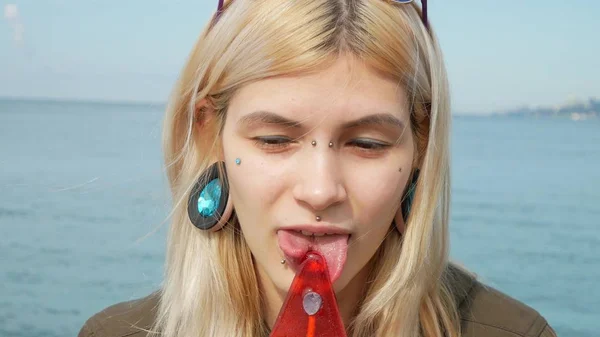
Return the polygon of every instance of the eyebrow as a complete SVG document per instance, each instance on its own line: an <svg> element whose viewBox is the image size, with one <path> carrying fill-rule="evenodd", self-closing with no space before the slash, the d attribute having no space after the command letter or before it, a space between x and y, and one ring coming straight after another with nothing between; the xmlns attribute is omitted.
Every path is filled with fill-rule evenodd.
<svg viewBox="0 0 600 337"><path fill-rule="evenodd" d="M399 119L391 114L387 113L377 113L370 115L366 116L353 121L348 122L343 125L343 128L352 128L364 126L391 126L395 128L404 129L404 123Z"/></svg>
<svg viewBox="0 0 600 337"><path fill-rule="evenodd" d="M297 128L301 128L302 126L300 122L292 120L272 112L264 111L256 111L244 116L236 123L240 126L249 127L260 124L267 124L283 126Z"/></svg>
<svg viewBox="0 0 600 337"><path fill-rule="evenodd" d="M237 123L239 126L250 127L261 124L266 124L282 126L286 127L299 128L303 127L301 122L290 119L269 111L256 111L242 117ZM395 128L404 129L405 125L400 119L389 113L378 113L366 116L347 122L342 125L342 129L347 129L368 126L390 126Z"/></svg>

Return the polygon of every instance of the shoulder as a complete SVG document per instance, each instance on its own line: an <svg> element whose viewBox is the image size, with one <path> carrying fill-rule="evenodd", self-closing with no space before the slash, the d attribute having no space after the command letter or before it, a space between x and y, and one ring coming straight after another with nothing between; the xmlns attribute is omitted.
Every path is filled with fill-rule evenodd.
<svg viewBox="0 0 600 337"><path fill-rule="evenodd" d="M473 276L464 271L454 268L453 279L453 288L459 291L454 291L459 307L459 312L463 337L556 337L555 333L544 318L538 311L498 290L484 284L479 281Z"/></svg>
<svg viewBox="0 0 600 337"><path fill-rule="evenodd" d="M156 313L159 297L159 293L154 293L146 297L136 300L119 303L111 306L95 314L87 320L79 332L78 337L139 337L146 336L148 332L152 327Z"/></svg>
<svg viewBox="0 0 600 337"><path fill-rule="evenodd" d="M478 336L503 337L549 337L556 336L544 317L534 309L523 303L491 287L485 285L477 281L475 281L467 297L461 305L459 309L461 315L462 327L464 337Z"/></svg>

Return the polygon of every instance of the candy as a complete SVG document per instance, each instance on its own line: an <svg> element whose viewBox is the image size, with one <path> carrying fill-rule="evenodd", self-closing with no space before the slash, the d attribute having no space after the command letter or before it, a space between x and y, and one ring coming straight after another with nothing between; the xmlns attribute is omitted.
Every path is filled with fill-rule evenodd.
<svg viewBox="0 0 600 337"><path fill-rule="evenodd" d="M293 281L270 336L270 337L346 337L346 334L330 279L326 261L319 253L311 251L307 253L299 271Z"/></svg>

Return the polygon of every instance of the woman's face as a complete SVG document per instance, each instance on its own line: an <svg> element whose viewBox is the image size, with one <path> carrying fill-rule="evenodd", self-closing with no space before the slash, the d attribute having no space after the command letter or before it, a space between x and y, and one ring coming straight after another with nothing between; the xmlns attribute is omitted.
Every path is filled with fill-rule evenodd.
<svg viewBox="0 0 600 337"><path fill-rule="evenodd" d="M243 234L255 260L259 280L283 295L287 292L304 254L311 250L319 251L326 259L335 290L341 291L360 275L368 274L368 263L390 230L393 218L399 208L403 190L407 183L413 160L414 147L405 92L399 84L382 76L350 57L341 57L333 66L319 73L305 76L281 77L258 81L241 88L231 100L222 136L224 154L229 180L231 197Z"/></svg>

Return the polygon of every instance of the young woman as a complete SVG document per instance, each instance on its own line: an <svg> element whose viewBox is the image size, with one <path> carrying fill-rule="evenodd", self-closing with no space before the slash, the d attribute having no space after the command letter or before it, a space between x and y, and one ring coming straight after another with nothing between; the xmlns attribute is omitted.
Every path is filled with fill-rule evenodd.
<svg viewBox="0 0 600 337"><path fill-rule="evenodd" d="M347 335L357 337L373 336L476 337L556 336L537 311L477 281L472 275L448 261L450 176L449 138L451 114L446 73L440 48L426 15L426 1L420 7L412 1L372 0L237 0L222 5L196 44L183 71L166 116L164 128L164 152L174 204L168 246L164 286L158 292L139 300L115 305L91 317L79 333L83 336L254 337L268 336L305 252L317 251L325 257Z"/></svg>

